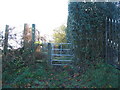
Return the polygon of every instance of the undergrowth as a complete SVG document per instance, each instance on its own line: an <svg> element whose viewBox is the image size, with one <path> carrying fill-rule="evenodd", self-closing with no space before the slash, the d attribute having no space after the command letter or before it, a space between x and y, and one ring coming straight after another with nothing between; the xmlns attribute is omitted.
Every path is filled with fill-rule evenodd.
<svg viewBox="0 0 120 90"><path fill-rule="evenodd" d="M108 64L101 62L100 62L95 65L90 65L88 69L83 73L77 72L73 72L72 76L70 73L70 72L75 70L75 68L74 67L66 66L61 67L63 68L62 71L59 72L54 70L53 69L48 67L46 63L41 63L35 65L38 66L34 69L31 67L23 67L18 69L11 73L10 70L4 71L3 74L3 88L116 88L120 87L118 83L119 79L120 79L118 76L120 75L120 71L112 66Z"/></svg>

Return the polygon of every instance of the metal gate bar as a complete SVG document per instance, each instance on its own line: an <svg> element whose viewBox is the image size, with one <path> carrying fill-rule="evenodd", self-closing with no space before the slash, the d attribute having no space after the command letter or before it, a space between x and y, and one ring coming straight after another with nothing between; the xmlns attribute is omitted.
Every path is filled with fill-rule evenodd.
<svg viewBox="0 0 120 90"><path fill-rule="evenodd" d="M71 45L71 43L48 43L52 45L49 46L51 46L51 50L49 51L50 53L51 54L49 59L50 59L51 66L52 65L69 65L69 63L65 64L62 63L65 62L72 62L73 60L72 61L73 54L68 54L63 54L63 51L65 51L65 53L68 51L71 52L71 48L69 47L68 49L68 46L66 50L66 48L64 49L63 45ZM60 59L57 60L53 58L55 57L60 57L58 58L65 57L70 57L71 59L72 60L68 59L70 60L62 59L58 60ZM56 64L52 62L56 62L56 61L59 62L63 62L59 64L57 63ZM55 48L55 45L58 45L60 47ZM57 55L56 52L55 51L57 51ZM58 50L58 48L59 48L59 49Z"/></svg>

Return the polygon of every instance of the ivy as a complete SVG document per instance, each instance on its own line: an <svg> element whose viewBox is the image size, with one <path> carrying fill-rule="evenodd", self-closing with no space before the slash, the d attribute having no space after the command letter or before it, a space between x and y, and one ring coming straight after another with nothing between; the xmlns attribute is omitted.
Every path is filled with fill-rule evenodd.
<svg viewBox="0 0 120 90"><path fill-rule="evenodd" d="M69 15L68 16L68 21L67 26L68 24L67 31L67 35L68 39L66 39L74 45L72 46L78 46L73 48L75 49L74 51L76 58L79 58L85 60L86 57L92 57L91 59L98 57L101 54L99 53L104 53L103 50L105 47L104 39L105 25L105 18L107 17L117 19L118 17L119 12L119 8L116 8L116 4L114 3L108 2L110 3L98 2L92 3L86 2L88 3L78 2L71 2L70 4L69 2L68 11ZM82 50L86 48L89 50Z"/></svg>

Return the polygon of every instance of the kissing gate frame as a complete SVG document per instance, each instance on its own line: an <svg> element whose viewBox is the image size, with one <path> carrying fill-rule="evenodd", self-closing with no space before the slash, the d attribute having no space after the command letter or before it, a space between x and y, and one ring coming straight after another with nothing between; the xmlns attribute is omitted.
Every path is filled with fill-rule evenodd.
<svg viewBox="0 0 120 90"><path fill-rule="evenodd" d="M48 52L49 64L52 65L71 65L70 61L71 63L73 60L73 56L74 56L72 52L72 46L71 48L72 44L70 43L48 43ZM64 48L67 47L67 49Z"/></svg>

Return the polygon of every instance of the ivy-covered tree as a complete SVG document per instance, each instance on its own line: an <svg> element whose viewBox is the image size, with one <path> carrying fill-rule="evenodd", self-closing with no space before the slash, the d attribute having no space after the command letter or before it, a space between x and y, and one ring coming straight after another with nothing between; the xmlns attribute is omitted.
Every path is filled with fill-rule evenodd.
<svg viewBox="0 0 120 90"><path fill-rule="evenodd" d="M110 18L117 19L119 14L118 8L117 8L115 3L109 2L85 2L87 3L81 2L70 2L68 6L68 11L69 15L68 15L67 32L67 39L69 43L70 41L73 45L76 61L74 62L77 62L82 61L86 59L94 61L98 56L99 58L102 53L104 56L105 44L105 23L106 17Z"/></svg>

